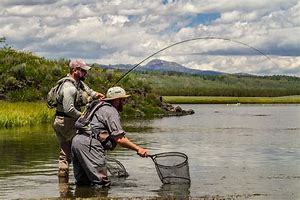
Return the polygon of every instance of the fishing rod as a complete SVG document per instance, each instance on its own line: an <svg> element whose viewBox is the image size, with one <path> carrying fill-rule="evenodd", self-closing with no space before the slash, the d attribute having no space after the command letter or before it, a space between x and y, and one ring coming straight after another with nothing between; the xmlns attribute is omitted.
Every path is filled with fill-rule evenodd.
<svg viewBox="0 0 300 200"><path fill-rule="evenodd" d="M131 72L134 70L144 62L150 58L170 48L178 45L184 43L192 41L201 40L221 40L233 42L243 45L254 50L258 52L262 55L264 56L277 66L277 64L272 61L270 57L265 54L260 50L254 47L242 42L235 40L227 38L219 37L196 37L198 38L193 38L184 40L179 42L174 43L161 49L145 58L137 64L135 65L130 69L113 84L114 87L117 84Z"/></svg>

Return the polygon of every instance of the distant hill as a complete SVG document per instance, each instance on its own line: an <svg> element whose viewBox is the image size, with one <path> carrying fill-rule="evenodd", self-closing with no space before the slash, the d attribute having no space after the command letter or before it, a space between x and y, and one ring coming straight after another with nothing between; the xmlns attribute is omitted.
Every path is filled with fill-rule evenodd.
<svg viewBox="0 0 300 200"><path fill-rule="evenodd" d="M178 72L189 74L206 75L218 75L223 74L222 72L201 70L194 69L188 68L175 62L170 62L162 60L156 59L151 61L144 66L143 67L144 70L149 70L154 71L154 70L158 71L162 71L167 72L167 71Z"/></svg>
<svg viewBox="0 0 300 200"><path fill-rule="evenodd" d="M138 71L152 71L171 72L178 72L187 74L206 75L217 75L224 74L223 72L200 70L188 68L175 62L171 62L157 59L155 59L145 64L147 65L142 65L135 69ZM106 69L114 69L127 70L131 69L134 65L128 64L117 64L115 65L100 65L99 67Z"/></svg>

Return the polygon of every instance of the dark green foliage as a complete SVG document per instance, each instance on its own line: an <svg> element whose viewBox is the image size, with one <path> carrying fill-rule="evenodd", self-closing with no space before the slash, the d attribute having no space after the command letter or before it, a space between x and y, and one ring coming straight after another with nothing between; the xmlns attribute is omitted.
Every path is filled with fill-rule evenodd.
<svg viewBox="0 0 300 200"><path fill-rule="evenodd" d="M158 95L177 96L208 96L259 97L270 97L294 95L300 95L300 78L287 76L253 76L231 75L227 74L212 76L186 75L181 73L169 72L165 73L155 72L132 72L121 81L119 85L126 90L132 95L123 112L125 116L150 116L156 114L160 114L164 112L157 104L159 103L158 99ZM65 76L69 71L68 64L70 60L64 59L54 60L50 60L33 55L29 52L20 52L9 47L0 48L0 99L5 99L9 101L45 101L46 96L51 87L53 87L59 79ZM104 93L126 72L118 70L109 70L97 68L96 63L87 76L86 82L92 89Z"/></svg>
<svg viewBox="0 0 300 200"><path fill-rule="evenodd" d="M10 48L4 48L0 50L0 87L1 95L8 100L13 101L35 101L44 100L45 95L49 88L54 85L58 78L64 76L68 71L66 67L64 71L62 68L67 63L60 61L53 61L42 58L35 56L30 53L26 52L20 52Z"/></svg>
<svg viewBox="0 0 300 200"><path fill-rule="evenodd" d="M32 87L24 87L21 89L15 90L8 93L8 98L11 99L15 99L13 100L21 102L24 101L30 102L34 102L37 100L35 99L42 100L44 99L43 93L38 90Z"/></svg>
<svg viewBox="0 0 300 200"><path fill-rule="evenodd" d="M67 75L69 71L68 65L69 61L65 59L55 60L49 60L35 56L28 52L23 52L17 51L11 48L2 48L0 51L0 98L10 101L28 101L32 102L39 101L45 101L47 94L51 87L53 87L59 79ZM133 79L136 77L127 76L119 85L129 92L132 96L128 104L124 109L124 115L129 116L148 116L161 113L162 111L155 102L156 96L151 93L151 88L141 80L137 79ZM109 87L111 87L115 81L121 77L123 72L116 70L106 70L94 67L89 72L85 82L93 89L100 92L105 93Z"/></svg>
<svg viewBox="0 0 300 200"><path fill-rule="evenodd" d="M221 96L244 97L272 97L294 95L300 95L300 77L282 76L242 76L225 74L225 75L204 76L196 75L186 75L178 73L166 74L153 73L149 72L147 75L146 73L136 75L136 79L140 79L144 81L144 84L151 85L155 93L164 96Z"/></svg>
<svg viewBox="0 0 300 200"><path fill-rule="evenodd" d="M0 39L0 43L4 43L6 40L6 38L5 37L1 37Z"/></svg>

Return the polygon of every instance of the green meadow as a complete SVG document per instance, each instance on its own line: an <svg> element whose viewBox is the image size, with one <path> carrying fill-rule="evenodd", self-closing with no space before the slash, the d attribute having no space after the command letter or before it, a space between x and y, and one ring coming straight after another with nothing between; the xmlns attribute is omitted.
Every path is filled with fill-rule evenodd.
<svg viewBox="0 0 300 200"><path fill-rule="evenodd" d="M39 125L45 123L51 123L54 117L55 109L49 109L45 102L16 102L0 101L0 128L9 128L25 126L30 126ZM145 117L149 117L153 116L153 113L159 114L163 114L162 109L154 109L151 104L143 103L144 109L140 111L148 115L143 116ZM134 112L131 105L135 101L131 100L128 102L129 106L125 106L123 111L121 114L122 117L127 118L137 117L136 115L132 115Z"/></svg>
<svg viewBox="0 0 300 200"><path fill-rule="evenodd" d="M50 122L54 115L54 109L51 109L47 108L46 104L41 102L12 102L0 101L0 127L4 128L4 127L8 128L13 127L37 125L38 124Z"/></svg>
<svg viewBox="0 0 300 200"><path fill-rule="evenodd" d="M232 97L200 96L164 96L163 99L165 101L172 104L238 104L236 103L245 104L299 104L300 102L300 94L295 96L273 97Z"/></svg>

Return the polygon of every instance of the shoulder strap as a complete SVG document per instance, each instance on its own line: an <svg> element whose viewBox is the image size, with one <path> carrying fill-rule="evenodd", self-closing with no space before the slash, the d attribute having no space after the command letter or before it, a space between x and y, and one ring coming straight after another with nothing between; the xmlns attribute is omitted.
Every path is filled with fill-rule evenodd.
<svg viewBox="0 0 300 200"><path fill-rule="evenodd" d="M89 113L85 113L87 114L86 118L89 122L91 121L94 114L99 108L103 106L104 102L104 101L95 100L88 104L86 110ZM84 113L83 115L85 115Z"/></svg>
<svg viewBox="0 0 300 200"><path fill-rule="evenodd" d="M63 84L68 81L72 83L74 83L72 84L76 87L75 81L67 77L65 77L63 78L58 81L57 82L58 88L57 89L57 93L59 93Z"/></svg>
<svg viewBox="0 0 300 200"><path fill-rule="evenodd" d="M79 81L78 87L84 91L86 91L84 84L84 82L80 80Z"/></svg>
<svg viewBox="0 0 300 200"><path fill-rule="evenodd" d="M79 82L77 82L73 79L69 77L65 77L61 79L56 83L60 85L61 85L66 82L69 81L72 83L73 83L73 84L77 89L81 89L81 90L85 91L85 87L83 81L79 80Z"/></svg>
<svg viewBox="0 0 300 200"><path fill-rule="evenodd" d="M62 84L68 81L71 82L76 88L76 81L75 80L68 77L65 77L63 78L58 81L57 80L57 84L61 86Z"/></svg>
<svg viewBox="0 0 300 200"><path fill-rule="evenodd" d="M89 123L91 122L93 116L98 109L104 105L104 101L95 100L87 104L85 111L83 113L78 119L75 124L75 127L78 129L80 129L85 126Z"/></svg>
<svg viewBox="0 0 300 200"><path fill-rule="evenodd" d="M61 103L58 99L59 99L60 91L64 83L68 81L69 82L71 82L77 89L76 82L76 81L68 77L65 77L57 81L58 86L56 92L57 94L57 102Z"/></svg>

